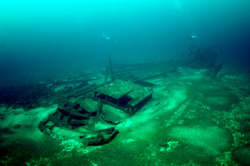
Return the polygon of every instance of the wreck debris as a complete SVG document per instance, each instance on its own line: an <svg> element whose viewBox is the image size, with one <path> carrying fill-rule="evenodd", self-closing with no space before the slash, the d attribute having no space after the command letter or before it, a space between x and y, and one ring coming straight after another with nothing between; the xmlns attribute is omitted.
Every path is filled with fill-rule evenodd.
<svg viewBox="0 0 250 166"><path fill-rule="evenodd" d="M216 77L223 67L224 63L225 62L223 62L219 64L214 66L214 67L209 70L208 75L209 76L212 78Z"/></svg>
<svg viewBox="0 0 250 166"><path fill-rule="evenodd" d="M217 60L218 54L216 50L216 47L214 46L206 48L204 48L197 46L191 46L186 53L187 59L187 63L183 65L189 67L196 69L207 69L209 70L207 75L211 77L212 78L216 77L222 68L224 63L218 63Z"/></svg>
<svg viewBox="0 0 250 166"><path fill-rule="evenodd" d="M152 98L152 92L148 91L143 87L139 85L133 83L120 80L116 80L116 81L94 90L95 94L95 97L102 99L102 101L111 105L128 113L132 115L133 114L139 109L149 100Z"/></svg>
<svg viewBox="0 0 250 166"><path fill-rule="evenodd" d="M213 68L216 64L216 62L218 55L216 51L216 47L214 46L206 48L204 48L197 46L191 46L186 53L186 55L188 59L188 64L186 64L192 68L201 69Z"/></svg>
<svg viewBox="0 0 250 166"><path fill-rule="evenodd" d="M83 132L81 138L89 145L98 145L106 143L113 139L118 133L118 132L114 127L110 128L99 128L94 125L100 122L104 122L112 125L116 125L126 118L133 114L137 111L148 101L152 98L152 92L148 89L144 87L134 83L120 80L116 80L111 83L98 88L94 90L94 97L86 97L78 99L76 102L68 102L61 107L57 108L56 113L49 115L48 119L44 121L41 121L38 127L42 131L50 133L53 132L53 128L56 127L63 128L71 130L77 130L78 127L86 127L87 132Z"/></svg>
<svg viewBox="0 0 250 166"><path fill-rule="evenodd" d="M88 121L91 116L95 116L96 115L96 111L92 109L85 109L84 106L83 106L78 103L72 103L68 102L61 107L57 108L56 112L53 114L49 115L48 119L45 121L41 121L39 125L39 129L42 131L43 131L48 128L49 130L53 129L53 127L64 127L69 129L73 129L79 126L85 125L88 124Z"/></svg>
<svg viewBox="0 0 250 166"><path fill-rule="evenodd" d="M95 146L97 145L101 145L109 142L119 133L117 129L116 131L114 127L112 127L110 128L98 130L93 132L80 137L81 138L85 138L85 142L87 142L87 145Z"/></svg>

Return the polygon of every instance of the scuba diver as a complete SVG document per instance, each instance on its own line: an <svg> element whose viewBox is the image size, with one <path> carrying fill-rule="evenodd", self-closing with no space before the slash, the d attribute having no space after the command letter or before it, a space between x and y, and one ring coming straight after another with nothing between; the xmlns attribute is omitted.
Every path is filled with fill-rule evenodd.
<svg viewBox="0 0 250 166"><path fill-rule="evenodd" d="M102 32L102 37L105 42L110 43L117 43L117 40L115 40L103 33Z"/></svg>
<svg viewBox="0 0 250 166"><path fill-rule="evenodd" d="M192 35L187 38L191 41L191 44L189 48L184 52L184 57L190 62L195 60L200 57L201 49L199 45L197 40L198 40L196 35Z"/></svg>
<svg viewBox="0 0 250 166"><path fill-rule="evenodd" d="M189 36L189 39L194 41L195 39L196 41L197 37L196 35L193 35Z"/></svg>
<svg viewBox="0 0 250 166"><path fill-rule="evenodd" d="M192 42L191 47L200 47L199 40L197 36L195 35L191 35L190 37L189 35L189 40Z"/></svg>

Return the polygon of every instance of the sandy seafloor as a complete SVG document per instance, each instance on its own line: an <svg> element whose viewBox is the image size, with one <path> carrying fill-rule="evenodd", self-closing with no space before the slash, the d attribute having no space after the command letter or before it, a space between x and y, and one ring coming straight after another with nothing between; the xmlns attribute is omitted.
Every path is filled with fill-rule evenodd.
<svg viewBox="0 0 250 166"><path fill-rule="evenodd" d="M28 110L8 108L2 106L0 110L1 120L0 126L1 134L0 138L1 148L0 165L61 165L108 166L106 165L123 166L130 165L136 166L147 165L151 166L174 165L250 165L250 73L245 70L240 69L233 66L225 65L222 70L216 78L207 77L205 69L191 69L187 67L180 67L175 73L170 73L164 77L159 77L146 80L157 85L153 89L153 98L141 109L134 115L124 120L115 127L119 130L119 134L109 143L101 146L84 146L80 139L75 139L70 137L70 132L58 129L58 131L50 136L43 134L38 128L39 122L55 111L57 107L56 103L44 107Z"/></svg>

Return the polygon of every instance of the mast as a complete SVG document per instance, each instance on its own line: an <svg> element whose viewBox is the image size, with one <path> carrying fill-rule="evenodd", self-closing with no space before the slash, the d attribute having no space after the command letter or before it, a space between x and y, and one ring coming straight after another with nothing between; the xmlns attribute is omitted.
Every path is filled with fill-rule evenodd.
<svg viewBox="0 0 250 166"><path fill-rule="evenodd" d="M112 65L111 58L109 55L109 71L111 79L112 82L113 80L114 82L115 78Z"/></svg>

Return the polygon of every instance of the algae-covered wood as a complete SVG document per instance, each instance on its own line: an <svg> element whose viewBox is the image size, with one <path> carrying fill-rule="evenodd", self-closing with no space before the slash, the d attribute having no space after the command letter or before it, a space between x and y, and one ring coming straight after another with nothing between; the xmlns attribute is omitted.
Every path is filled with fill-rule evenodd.
<svg viewBox="0 0 250 166"><path fill-rule="evenodd" d="M133 88L133 84L134 85L132 82L128 82L120 80L117 80L113 82L97 89L94 91L111 97L112 97L116 99L118 99L132 91L133 91L134 86Z"/></svg>

